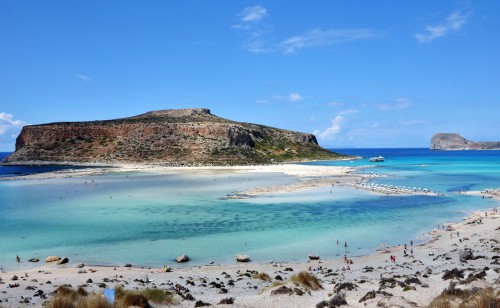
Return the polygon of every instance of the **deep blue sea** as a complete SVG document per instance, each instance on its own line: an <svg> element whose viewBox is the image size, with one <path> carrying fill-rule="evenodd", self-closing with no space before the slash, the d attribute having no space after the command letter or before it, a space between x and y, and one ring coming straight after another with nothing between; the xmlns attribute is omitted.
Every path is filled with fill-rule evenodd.
<svg viewBox="0 0 500 308"><path fill-rule="evenodd" d="M371 253L383 245L407 244L411 238L417 243L427 240L427 233L438 224L458 221L471 212L499 206L499 201L457 194L458 190L479 190L492 187L500 188L500 151L471 151L433 152L426 149L345 149L338 152L367 157L366 159L340 162L315 162L311 164L326 164L356 166L361 173L379 173L387 176L374 179L374 182L413 187L423 187L442 192L445 196L383 196L345 187L337 187L235 200L223 199L226 195L249 187L290 183L296 179L282 174L238 173L197 173L187 174L136 172L58 179L34 180L0 180L0 263L6 270L34 266L24 261L33 257L43 259L50 254L69 257L71 262L82 262L89 264L122 265L127 262L138 265L160 266L172 263L179 254L188 254L193 260L189 265L206 264L210 261L225 264L234 262L234 255L238 253L249 254L255 262L282 261L305 261L310 253L320 254L323 259ZM386 160L380 163L369 163L368 157L383 155ZM349 242L348 249L336 244L336 240ZM14 257L20 255L23 262L16 265Z"/></svg>

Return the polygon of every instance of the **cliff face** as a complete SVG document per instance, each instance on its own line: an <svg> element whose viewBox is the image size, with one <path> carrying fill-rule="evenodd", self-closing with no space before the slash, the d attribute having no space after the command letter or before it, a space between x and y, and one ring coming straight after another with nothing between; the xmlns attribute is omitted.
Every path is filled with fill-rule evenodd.
<svg viewBox="0 0 500 308"><path fill-rule="evenodd" d="M176 165L209 164L217 165L234 164L267 163L274 161L290 161L320 159L338 159L339 155L320 147L314 135L279 129L254 124L235 122L212 115L207 108L153 111L137 116L113 120L84 122L65 122L25 126L16 140L16 151L2 163L19 164L34 161L57 162L155 162Z"/></svg>
<svg viewBox="0 0 500 308"><path fill-rule="evenodd" d="M434 134L431 140L430 149L433 150L469 150L492 149L500 149L500 142L476 142L468 140L456 133L438 133Z"/></svg>

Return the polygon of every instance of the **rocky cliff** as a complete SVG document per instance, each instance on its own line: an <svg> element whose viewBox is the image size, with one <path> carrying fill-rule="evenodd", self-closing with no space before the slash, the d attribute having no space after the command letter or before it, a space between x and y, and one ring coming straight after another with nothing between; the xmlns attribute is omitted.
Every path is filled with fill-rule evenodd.
<svg viewBox="0 0 500 308"><path fill-rule="evenodd" d="M191 109L155 111L132 117L105 121L73 122L64 122L25 126L16 140L16 151L2 162L6 164L20 164L36 162L77 162L81 163L90 162L102 163L117 162L139 162L162 163L170 165L231 165L293 161L338 159L340 155L320 147L314 135L269 127L261 125L231 121L212 115L208 109Z"/></svg>
<svg viewBox="0 0 500 308"><path fill-rule="evenodd" d="M456 133L438 133L434 134L431 140L430 149L433 150L470 150L493 149L500 149L500 142L476 142L468 140Z"/></svg>

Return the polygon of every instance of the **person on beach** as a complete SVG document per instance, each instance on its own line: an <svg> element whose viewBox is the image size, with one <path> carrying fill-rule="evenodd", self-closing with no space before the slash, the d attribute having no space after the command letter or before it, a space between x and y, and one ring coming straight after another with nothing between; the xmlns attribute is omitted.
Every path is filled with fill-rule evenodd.
<svg viewBox="0 0 500 308"><path fill-rule="evenodd" d="M407 244L405 242L404 246L404 250L408 249L407 248Z"/></svg>
<svg viewBox="0 0 500 308"><path fill-rule="evenodd" d="M348 246L347 241L346 241L344 246L347 248Z"/></svg>
<svg viewBox="0 0 500 308"><path fill-rule="evenodd" d="M413 240L410 240L410 245L413 246Z"/></svg>
<svg viewBox="0 0 500 308"><path fill-rule="evenodd" d="M20 258L17 254L16 256L16 262L19 263L21 262Z"/></svg>

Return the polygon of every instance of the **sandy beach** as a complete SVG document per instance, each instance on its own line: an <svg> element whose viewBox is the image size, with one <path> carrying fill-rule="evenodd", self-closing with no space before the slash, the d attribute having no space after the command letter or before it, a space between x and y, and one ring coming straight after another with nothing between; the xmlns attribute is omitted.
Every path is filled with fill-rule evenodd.
<svg viewBox="0 0 500 308"><path fill-rule="evenodd" d="M500 216L495 210L475 213L461 222L446 225L430 232L431 240L422 245L414 246L409 242L393 247L387 247L370 255L358 257L346 256L349 262L342 259L309 261L306 254L302 263L279 263L255 264L251 262L223 266L213 265L190 267L180 267L175 264L168 264L174 269L170 272L162 272L160 264L158 268L147 268L134 265L125 268L123 264L112 267L106 267L71 263L60 265L46 263L34 269L0 273L0 307L34 306L40 307L55 296L54 292L60 285L75 289L81 285L86 291L102 294L104 289L120 286L127 290L138 290L148 288L156 288L172 292L175 305L179 307L194 307L197 300L214 306L226 298L234 298L233 307L314 307L322 301L328 301L337 294L344 294L348 305L354 307L388 307L392 305L407 307L425 307L453 282L457 282L457 289L483 288L489 286L499 290ZM291 277L303 270L318 278L323 289L311 290L299 283L290 282ZM162 307L167 305L151 303L155 307ZM403 244L407 246L405 257ZM395 261L390 260L391 255L396 257ZM269 281L259 279L268 277Z"/></svg>

